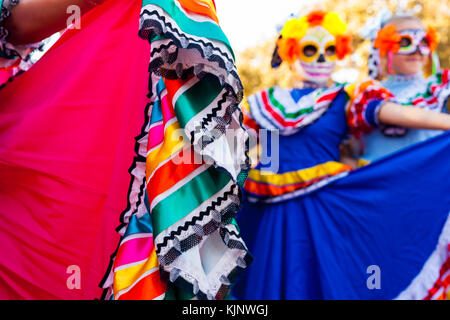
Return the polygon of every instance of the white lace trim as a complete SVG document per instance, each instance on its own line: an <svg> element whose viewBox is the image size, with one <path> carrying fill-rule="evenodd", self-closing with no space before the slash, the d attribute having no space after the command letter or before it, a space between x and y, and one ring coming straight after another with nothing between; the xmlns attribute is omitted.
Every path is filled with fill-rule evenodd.
<svg viewBox="0 0 450 320"><path fill-rule="evenodd" d="M396 300L423 300L429 293L429 291L440 278L440 272L443 265L446 262L450 255L449 249L450 241L450 212L443 229L436 248L429 258L420 272L408 287L404 291L400 293ZM440 291L431 298L435 298Z"/></svg>

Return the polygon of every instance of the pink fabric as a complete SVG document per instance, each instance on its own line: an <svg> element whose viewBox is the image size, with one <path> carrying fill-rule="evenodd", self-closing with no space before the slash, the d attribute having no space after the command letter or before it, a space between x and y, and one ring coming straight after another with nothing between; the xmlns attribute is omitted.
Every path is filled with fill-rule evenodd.
<svg viewBox="0 0 450 320"><path fill-rule="evenodd" d="M88 299L99 298L102 292L99 284L107 270L111 255L118 245L119 237L115 230L119 223L120 214L126 207L131 176L128 172L134 157L135 137L139 134L144 121L144 112L147 101L150 51L149 43L138 37L141 0L109 0L83 17L80 30L69 30L48 53L29 70L0 91L0 241L2 252L0 256L0 299ZM72 275L66 272L70 265L79 266L81 273L81 289L68 289L67 279Z"/></svg>
<svg viewBox="0 0 450 320"><path fill-rule="evenodd" d="M13 68L9 69L0 69L0 86L6 83L9 79L11 77L15 74L17 68Z"/></svg>
<svg viewBox="0 0 450 320"><path fill-rule="evenodd" d="M128 240L122 244L122 250L119 251L115 260L115 266L121 266L139 261L147 260L154 248L153 240L153 236L151 235L141 238L136 238Z"/></svg>
<svg viewBox="0 0 450 320"><path fill-rule="evenodd" d="M149 133L149 137L153 137L150 139L149 140L149 144L148 148L149 150L161 144L161 142L164 138L164 124L161 120L160 124L157 125L150 128Z"/></svg>

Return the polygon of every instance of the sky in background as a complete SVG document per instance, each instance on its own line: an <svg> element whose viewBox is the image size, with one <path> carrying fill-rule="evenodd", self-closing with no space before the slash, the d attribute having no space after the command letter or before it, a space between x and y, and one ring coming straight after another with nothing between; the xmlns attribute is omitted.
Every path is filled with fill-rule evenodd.
<svg viewBox="0 0 450 320"><path fill-rule="evenodd" d="M305 6L305 2L309 9L313 5L321 2L321 0L310 0L306 1L298 0L215 0L219 21L221 26L228 38L235 52L238 53L249 47L254 46L265 40L269 39L277 34L277 25L281 24L288 18L291 13L298 14Z"/></svg>

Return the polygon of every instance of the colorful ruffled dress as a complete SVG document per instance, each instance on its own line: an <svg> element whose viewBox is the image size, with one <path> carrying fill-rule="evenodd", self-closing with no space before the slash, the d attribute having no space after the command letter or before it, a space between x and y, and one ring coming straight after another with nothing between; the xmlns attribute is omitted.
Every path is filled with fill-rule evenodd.
<svg viewBox="0 0 450 320"><path fill-rule="evenodd" d="M447 105L450 94L449 77L449 70L444 71L432 76L428 78L424 78L423 74L419 74L410 76L392 75L386 80L381 83L387 89L395 96L394 101L403 104L410 104L436 112L448 112ZM363 139L364 145L364 152L361 159L370 162L419 142L426 140L442 133L442 131L436 130L412 129L408 129L391 126L385 126L379 129L364 135Z"/></svg>
<svg viewBox="0 0 450 320"><path fill-rule="evenodd" d="M243 207L237 217L241 232L254 258L253 263L238 281L232 291L235 299L432 299L443 298L449 285L450 250L450 192L448 156L450 145L450 135L446 134L355 171L340 162L339 145L348 132L359 135L378 127L378 111L384 100L389 99L391 94L370 81L355 87L336 86L323 89L292 89L270 88L247 98L245 122L248 128L269 130L258 131L260 161L250 172L245 185L245 198Z"/></svg>
<svg viewBox="0 0 450 320"><path fill-rule="evenodd" d="M249 160L247 154L248 136L242 125L242 114L238 106L242 96L242 86L236 71L233 54L227 39L218 25L214 2L198 0L108 0L82 17L80 29L68 29L50 50L27 71L6 84L0 91L0 236L3 252L0 258L0 298L5 299L92 299L102 296L107 299L223 298L237 274L252 261L234 218L241 201L240 185L246 178Z"/></svg>

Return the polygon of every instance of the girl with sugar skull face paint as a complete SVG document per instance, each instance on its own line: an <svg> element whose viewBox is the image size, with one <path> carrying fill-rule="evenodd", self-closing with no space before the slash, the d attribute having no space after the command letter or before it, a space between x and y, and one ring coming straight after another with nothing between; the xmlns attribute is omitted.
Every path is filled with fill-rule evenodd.
<svg viewBox="0 0 450 320"><path fill-rule="evenodd" d="M334 36L330 34L327 30L319 26L315 28L309 28L300 42L300 56L296 63L297 68L304 78L308 81L321 84L324 83L328 83L332 73L334 71L336 63L336 45Z"/></svg>
<svg viewBox="0 0 450 320"><path fill-rule="evenodd" d="M283 61L291 63L304 79L308 83L314 84L317 86L328 86L331 75L335 68L337 59L342 59L352 51L351 41L351 37L345 34L347 28L344 22L334 13L327 13L318 11L306 16L288 21L281 32L281 37L277 44L277 51Z"/></svg>
<svg viewBox="0 0 450 320"><path fill-rule="evenodd" d="M351 171L350 167L340 162L339 146L348 133L358 136L384 123L450 129L450 117L388 102L391 94L372 80L351 86L334 85L330 79L337 60L351 53L351 39L346 33L346 26L336 13L316 11L308 15L288 21L282 29L272 61L272 67L288 62L299 71L305 81L297 88L285 89L278 87L268 88L247 98L243 106L245 124L255 137L260 138L259 150L261 155L271 155L255 162L244 185L245 199L243 207L237 218L241 232L255 260L234 289L235 297L241 299L349 299L394 298L407 288L429 256L413 257L417 252L430 253L429 248L434 248L446 222L450 208L444 203L433 200L435 196L450 188L449 182L437 187L431 178L426 181L406 181L396 163L387 163L369 170ZM375 292L366 288L366 270L375 261L379 262L390 282L385 290ZM400 190L426 189L414 210L410 209L410 193L393 193L384 186L390 183L405 187ZM428 161L425 153L405 155L410 171ZM408 298L422 295L419 289L433 287L434 283L421 283L402 296ZM425 240L419 243L406 243L400 240L411 238ZM386 234L385 230L399 230L395 237ZM446 163L447 159L443 157L434 161ZM440 267L446 263L440 261L433 268ZM427 201L435 203L432 211ZM425 209L429 220L423 221ZM406 230L400 227L405 224L411 226ZM427 118L427 125L421 120Z"/></svg>

